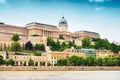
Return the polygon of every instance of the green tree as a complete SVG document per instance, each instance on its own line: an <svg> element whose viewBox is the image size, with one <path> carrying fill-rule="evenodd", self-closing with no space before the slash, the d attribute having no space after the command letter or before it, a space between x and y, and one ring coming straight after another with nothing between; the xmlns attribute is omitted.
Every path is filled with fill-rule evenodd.
<svg viewBox="0 0 120 80"><path fill-rule="evenodd" d="M82 41L82 47L85 48L90 48L91 46L91 42L89 38L84 38Z"/></svg>
<svg viewBox="0 0 120 80"><path fill-rule="evenodd" d="M110 59L106 57L104 58L103 59L103 66L108 66L108 59Z"/></svg>
<svg viewBox="0 0 120 80"><path fill-rule="evenodd" d="M111 43L111 51L115 53L119 53L120 49L120 46L117 45L113 43Z"/></svg>
<svg viewBox="0 0 120 80"><path fill-rule="evenodd" d="M31 59L29 59L28 64L30 66L34 66L34 61Z"/></svg>
<svg viewBox="0 0 120 80"><path fill-rule="evenodd" d="M69 59L70 64L73 66L78 66L79 64L79 57L77 56L71 56Z"/></svg>
<svg viewBox="0 0 120 80"><path fill-rule="evenodd" d="M52 52L53 51L57 51L60 50L61 46L59 41L55 42L54 42L51 47Z"/></svg>
<svg viewBox="0 0 120 80"><path fill-rule="evenodd" d="M67 66L68 64L68 60L66 59L58 59L57 61L57 65L60 66Z"/></svg>
<svg viewBox="0 0 120 80"><path fill-rule="evenodd" d="M118 62L118 66L120 66L120 57L117 58Z"/></svg>
<svg viewBox="0 0 120 80"><path fill-rule="evenodd" d="M108 58L108 66L113 66L113 58Z"/></svg>
<svg viewBox="0 0 120 80"><path fill-rule="evenodd" d="M3 65L4 63L3 57L2 59L0 56L0 65Z"/></svg>
<svg viewBox="0 0 120 80"><path fill-rule="evenodd" d="M118 61L119 63L118 59L113 59L113 66L118 66Z"/></svg>
<svg viewBox="0 0 120 80"><path fill-rule="evenodd" d="M40 62L41 67L42 66L45 66L45 62Z"/></svg>
<svg viewBox="0 0 120 80"><path fill-rule="evenodd" d="M12 38L13 41L18 41L19 39L19 35L18 34L14 34Z"/></svg>
<svg viewBox="0 0 120 80"><path fill-rule="evenodd" d="M41 56L41 52L34 52L34 55L37 56Z"/></svg>
<svg viewBox="0 0 120 80"><path fill-rule="evenodd" d="M68 46L69 48L74 47L76 46L74 41L72 42L73 41L69 41Z"/></svg>
<svg viewBox="0 0 120 80"><path fill-rule="evenodd" d="M61 43L59 51L63 51L67 48L67 44L64 42L62 42L62 45Z"/></svg>
<svg viewBox="0 0 120 80"><path fill-rule="evenodd" d="M46 64L49 66L51 66L51 63L49 62Z"/></svg>
<svg viewBox="0 0 120 80"><path fill-rule="evenodd" d="M35 62L35 66L38 66L38 62Z"/></svg>
<svg viewBox="0 0 120 80"><path fill-rule="evenodd" d="M74 48L79 49L83 48L81 47L83 46L77 46Z"/></svg>
<svg viewBox="0 0 120 80"><path fill-rule="evenodd" d="M55 41L51 38L47 38L47 45L49 46L53 46L55 43Z"/></svg>
<svg viewBox="0 0 120 80"><path fill-rule="evenodd" d="M15 61L11 59L9 59L8 62L9 65L14 66L15 65Z"/></svg>
<svg viewBox="0 0 120 80"><path fill-rule="evenodd" d="M83 66L85 62L85 59L83 57L79 57L78 62L78 66Z"/></svg>
<svg viewBox="0 0 120 80"><path fill-rule="evenodd" d="M98 58L95 60L96 66L103 66L103 58Z"/></svg>
<svg viewBox="0 0 120 80"><path fill-rule="evenodd" d="M37 44L39 43L35 44L35 50L45 51L45 47L44 44Z"/></svg>
<svg viewBox="0 0 120 80"><path fill-rule="evenodd" d="M63 35L59 35L59 39L64 39Z"/></svg>
<svg viewBox="0 0 120 80"><path fill-rule="evenodd" d="M68 45L64 42L62 42L61 46L64 47L66 47Z"/></svg>
<svg viewBox="0 0 120 80"><path fill-rule="evenodd" d="M33 46L31 42L29 40L25 45L25 49L28 50L33 50Z"/></svg>
<svg viewBox="0 0 120 80"><path fill-rule="evenodd" d="M108 40L106 39L102 39L98 40L95 44L95 49L99 49L103 50L104 49L110 50L110 44Z"/></svg>
<svg viewBox="0 0 120 80"><path fill-rule="evenodd" d="M94 66L95 64L95 57L91 56L87 56L89 57L86 57L86 62L87 66Z"/></svg>
<svg viewBox="0 0 120 80"><path fill-rule="evenodd" d="M14 51L20 51L21 49L20 48L20 44L17 42L13 42L11 45L11 50Z"/></svg>
<svg viewBox="0 0 120 80"><path fill-rule="evenodd" d="M97 38L93 38L92 41L95 42L99 41L101 39Z"/></svg>

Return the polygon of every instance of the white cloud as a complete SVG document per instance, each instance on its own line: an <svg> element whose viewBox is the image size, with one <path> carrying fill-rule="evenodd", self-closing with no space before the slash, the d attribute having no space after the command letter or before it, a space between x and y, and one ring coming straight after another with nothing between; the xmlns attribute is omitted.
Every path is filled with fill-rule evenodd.
<svg viewBox="0 0 120 80"><path fill-rule="evenodd" d="M96 6L95 11L100 11L106 8L104 7L97 7Z"/></svg>
<svg viewBox="0 0 120 80"><path fill-rule="evenodd" d="M104 0L89 0L89 2L104 2Z"/></svg>
<svg viewBox="0 0 120 80"><path fill-rule="evenodd" d="M2 4L6 2L6 0L0 0L0 4L1 2Z"/></svg>
<svg viewBox="0 0 120 80"><path fill-rule="evenodd" d="M112 1L110 0L89 0L89 2L98 2L102 3L106 1Z"/></svg>

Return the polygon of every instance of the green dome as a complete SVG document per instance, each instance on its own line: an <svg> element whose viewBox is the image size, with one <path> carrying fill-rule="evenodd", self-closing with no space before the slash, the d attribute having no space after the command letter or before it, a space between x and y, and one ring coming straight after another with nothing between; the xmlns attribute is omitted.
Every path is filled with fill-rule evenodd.
<svg viewBox="0 0 120 80"><path fill-rule="evenodd" d="M60 18L59 24L67 24L67 21L63 16L61 20Z"/></svg>

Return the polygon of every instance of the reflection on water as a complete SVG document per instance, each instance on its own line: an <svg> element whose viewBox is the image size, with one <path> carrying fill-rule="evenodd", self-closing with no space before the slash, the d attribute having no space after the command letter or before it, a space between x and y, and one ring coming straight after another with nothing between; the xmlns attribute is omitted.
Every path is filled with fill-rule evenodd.
<svg viewBox="0 0 120 80"><path fill-rule="evenodd" d="M0 71L0 80L120 80L120 71Z"/></svg>

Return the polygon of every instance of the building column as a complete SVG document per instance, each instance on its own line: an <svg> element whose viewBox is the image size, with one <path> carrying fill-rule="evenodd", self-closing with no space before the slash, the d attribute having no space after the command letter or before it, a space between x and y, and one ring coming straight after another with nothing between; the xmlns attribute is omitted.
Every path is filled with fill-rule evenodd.
<svg viewBox="0 0 120 80"><path fill-rule="evenodd" d="M26 66L28 66L28 62L26 62Z"/></svg>
<svg viewBox="0 0 120 80"><path fill-rule="evenodd" d="M40 66L40 62L38 60L38 66Z"/></svg>
<svg viewBox="0 0 120 80"><path fill-rule="evenodd" d="M49 30L48 32L48 37L50 37Z"/></svg>
<svg viewBox="0 0 120 80"><path fill-rule="evenodd" d="M48 62L45 62L45 66L48 66Z"/></svg>
<svg viewBox="0 0 120 80"><path fill-rule="evenodd" d="M18 66L20 66L20 61L18 61Z"/></svg>
<svg viewBox="0 0 120 80"><path fill-rule="evenodd" d="M54 66L54 59L52 65Z"/></svg>

